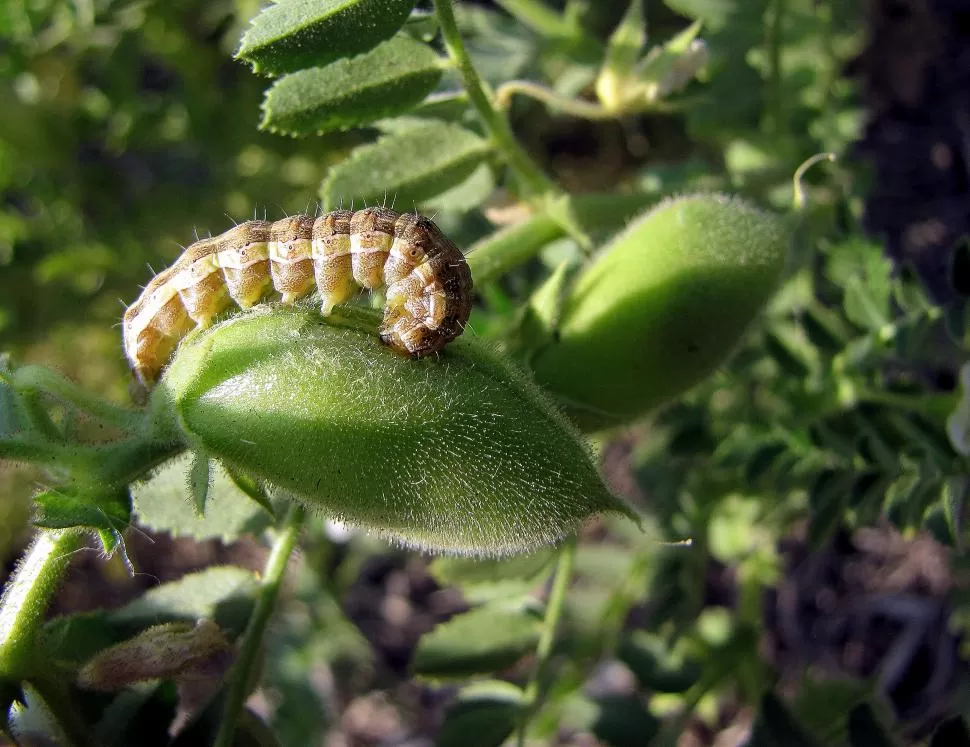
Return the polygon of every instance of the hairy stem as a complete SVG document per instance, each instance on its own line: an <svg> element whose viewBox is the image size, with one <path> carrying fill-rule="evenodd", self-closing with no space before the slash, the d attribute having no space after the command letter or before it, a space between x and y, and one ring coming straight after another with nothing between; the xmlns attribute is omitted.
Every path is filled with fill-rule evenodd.
<svg viewBox="0 0 970 747"><path fill-rule="evenodd" d="M287 565L303 525L305 513L301 506L295 504L290 507L281 529L276 538L266 565L254 609L243 636L241 649L230 674L229 685L220 726L214 743L215 747L231 747L236 724L240 720L266 629L274 611Z"/></svg>
<svg viewBox="0 0 970 747"><path fill-rule="evenodd" d="M572 575L578 542L573 536L560 550L552 588L547 602L541 635L537 646L535 667L524 694L525 710L518 732L518 746L523 747L528 724L533 714L537 711L541 701L542 684L555 640L567 592Z"/></svg>
<svg viewBox="0 0 970 747"><path fill-rule="evenodd" d="M135 437L104 445L94 446L50 443L27 439L10 439L0 440L0 459L45 465L50 468L67 472L74 479L81 482L103 484L125 484L139 478L158 465L182 451L185 447L181 443L157 441L149 437Z"/></svg>
<svg viewBox="0 0 970 747"><path fill-rule="evenodd" d="M476 285L484 285L532 258L546 245L566 235L566 230L561 223L544 211L520 223L501 230L477 243L468 250L468 262ZM593 194L571 197L573 215L581 226L588 231L622 226L645 208L659 200L659 195L644 193L627 194Z"/></svg>
<svg viewBox="0 0 970 747"><path fill-rule="evenodd" d="M506 119L495 107L490 93L476 71L464 45L454 14L451 0L433 0L446 47L462 78L470 100L480 116L494 143L527 191L536 195L559 192L557 187L528 155L516 140Z"/></svg>
<svg viewBox="0 0 970 747"><path fill-rule="evenodd" d="M605 109L600 105L594 102L562 96L554 90L541 84L526 80L513 80L501 85L496 92L496 104L501 110L506 110L510 107L512 97L517 94L526 95L539 101L552 108L575 117L590 120L611 120L619 117L616 113Z"/></svg>
<svg viewBox="0 0 970 747"><path fill-rule="evenodd" d="M92 744L88 728L75 707L64 683L52 674L52 666L37 648L37 634L44 620L44 613L57 590L72 553L81 545L83 534L70 530L40 530L7 583L0 602L0 679L29 683L35 689L71 744L85 747Z"/></svg>
<svg viewBox="0 0 970 747"><path fill-rule="evenodd" d="M25 555L7 582L0 603L0 676L19 678L28 673L35 663L31 661L37 631L43 620L43 614L57 589L72 552L80 546L82 534L72 531L48 531L40 530Z"/></svg>

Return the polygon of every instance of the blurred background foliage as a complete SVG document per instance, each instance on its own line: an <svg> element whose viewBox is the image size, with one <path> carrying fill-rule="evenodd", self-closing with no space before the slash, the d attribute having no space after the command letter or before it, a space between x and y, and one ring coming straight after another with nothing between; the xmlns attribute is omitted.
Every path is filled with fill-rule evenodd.
<svg viewBox="0 0 970 747"><path fill-rule="evenodd" d="M616 489L647 508L663 535L694 538L691 550L664 547L619 525L592 529L581 547L562 648L570 653L537 728L550 736L566 725L618 745L636 722L641 736L661 729L655 717L685 699L697 707L696 745L745 716L744 704L757 701L770 666L781 672L803 723L826 727L822 697L792 674L813 661L835 678L848 677L825 744L847 744L846 713L869 697L864 680L880 668L879 637L858 640L847 634L859 596L927 590L926 620L947 619L951 561L925 533L922 545L906 544L924 525L945 544L960 546L965 466L938 425L965 355L966 314L958 297L936 307L912 276L893 277L878 234L904 234L905 223L889 225L866 199L874 188L861 154L880 164L878 123L899 115L881 94L941 50L917 34L895 60L864 53L867 41L892 20L893 3L822 0L649 0L646 13L650 41L664 40L699 16L712 59L702 78L661 112L602 123L568 117L520 95L512 103L513 128L529 149L570 191L646 191L660 196L702 188L737 192L782 211L792 203L791 174L808 156L830 150L843 159L808 175L809 203L796 244L796 271L729 367L659 417L604 446L604 467ZM124 398L127 380L116 324L141 285L199 234L219 233L236 220L312 210L327 170L376 129L297 140L257 131L263 82L231 58L242 31L261 5L254 0L8 0L0 9L0 346L22 360L52 364L92 390ZM274 639L268 681L284 705L271 719L284 744L298 745L336 718L363 743L374 718L413 726L445 700L407 679L407 663L420 634L464 604L435 586L421 561L362 538L349 541L320 525L306 544L296 601ZM460 19L473 59L493 87L514 77L545 81L566 96L589 94L607 38L627 7L625 0L551 2L576 22L557 30L509 16L526 2L465 3ZM955 686L953 677L932 678L934 660L957 670L956 639L934 628L906 658L931 669L921 680L894 671L887 690L898 717L927 719ZM540 260L480 289L474 328L482 335L512 317L523 294L578 247L566 238L547 247ZM467 246L510 218L498 197L471 211L458 191L433 203L444 230ZM4 467L0 475L0 552L9 557L25 523L31 475ZM652 694L650 714L617 694L615 670L598 668L580 693L578 685L607 650ZM435 579L464 588L466 600L504 593L435 564ZM762 739L779 721L771 700L758 716ZM923 559L902 582L891 573L909 555ZM870 535L852 533L885 517L896 525ZM151 569L152 548L134 542L133 555ZM950 267L950 254L929 252L934 271ZM536 580L526 572L510 583L518 590ZM914 172L931 154L909 153ZM482 175L459 189L483 190ZM727 679L733 694L713 700ZM718 675L698 662L721 661ZM795 563L815 552L811 569Z"/></svg>

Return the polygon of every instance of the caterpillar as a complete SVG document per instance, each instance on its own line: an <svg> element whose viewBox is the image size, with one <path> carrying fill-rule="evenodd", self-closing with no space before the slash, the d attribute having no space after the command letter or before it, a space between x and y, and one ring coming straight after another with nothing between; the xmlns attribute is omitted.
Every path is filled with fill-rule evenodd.
<svg viewBox="0 0 970 747"><path fill-rule="evenodd" d="M335 306L350 300L360 287L372 290L386 285L386 303L379 336L384 343L400 353L416 358L435 353L461 334L471 311L472 278L463 254L430 219L411 213L401 214L387 208L375 207L355 211L337 210L318 216L297 215L273 222L253 220L238 225L216 237L199 240L187 247L175 263L152 279L135 302L126 309L122 325L124 350L137 382L147 390L153 387L180 340L194 328L211 326L215 318L233 304L246 310L276 291L284 304L292 304L317 289L323 315L329 315Z"/></svg>

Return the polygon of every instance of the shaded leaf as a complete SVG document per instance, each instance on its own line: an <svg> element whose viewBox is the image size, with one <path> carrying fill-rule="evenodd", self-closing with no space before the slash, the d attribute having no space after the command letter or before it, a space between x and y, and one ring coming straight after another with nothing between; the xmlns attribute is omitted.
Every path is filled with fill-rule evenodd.
<svg viewBox="0 0 970 747"><path fill-rule="evenodd" d="M635 631L621 639L617 652L618 658L628 666L644 689L656 692L671 693L685 692L698 680L702 672L702 668L700 664L670 650L659 636L651 635L643 631Z"/></svg>
<svg viewBox="0 0 970 747"><path fill-rule="evenodd" d="M413 117L441 119L447 121L456 121L462 118L469 110L469 100L467 94L463 91L442 91L430 94L416 107L409 112L409 116Z"/></svg>
<svg viewBox="0 0 970 747"><path fill-rule="evenodd" d="M659 721L647 711L637 696L606 696L595 699L597 715L591 726L591 731L602 742L613 747L638 747L649 743L659 729Z"/></svg>
<svg viewBox="0 0 970 747"><path fill-rule="evenodd" d="M200 540L218 538L230 542L245 534L257 534L269 525L272 518L265 508L240 490L220 465L215 464L212 473L212 484L207 496L206 513L200 517L188 487L189 482L188 473L193 463L191 459L183 457L167 462L147 481L131 486L135 513L139 522L155 531L165 531L177 536L187 536Z"/></svg>
<svg viewBox="0 0 970 747"><path fill-rule="evenodd" d="M884 704L878 698L873 683L855 679L813 679L809 673L799 685L791 710L798 722L822 745L848 745L848 714L861 705ZM879 711L879 718L888 719L883 723L890 723L892 716L891 709L887 706Z"/></svg>
<svg viewBox="0 0 970 747"><path fill-rule="evenodd" d="M184 620L195 621L202 618L213 619L225 632L239 631L248 619L248 612L257 587L256 575L251 571L235 566L215 566L202 571L185 575L181 579L151 589L135 600L120 608L109 613L109 619L116 624L141 625L152 624L168 620Z"/></svg>
<svg viewBox="0 0 970 747"><path fill-rule="evenodd" d="M408 129L383 137L375 143L357 148L348 159L331 169L320 188L325 209L332 209L340 202L352 196L373 203L381 201L389 194L401 209L408 209L459 184L471 175L490 153L491 147L485 139L457 125L435 121L416 123Z"/></svg>
<svg viewBox="0 0 970 747"><path fill-rule="evenodd" d="M539 636L539 623L532 615L522 610L511 611L492 605L477 608L469 612L458 615L441 624L421 638L412 660L412 670L417 675L440 680L491 673L511 666L527 653L535 649Z"/></svg>
<svg viewBox="0 0 970 747"><path fill-rule="evenodd" d="M441 557L434 560L428 570L441 585L459 587L470 601L478 601L527 593L537 582L549 565L555 554L552 550L542 550L538 552L502 559L489 559L454 557Z"/></svg>
<svg viewBox="0 0 970 747"><path fill-rule="evenodd" d="M302 135L353 128L382 118L407 112L435 88L442 74L442 67L437 54L426 45L402 36L390 40L364 55L336 62L325 67L308 68L281 78L268 90L263 106L261 128L281 134Z"/></svg>
<svg viewBox="0 0 970 747"><path fill-rule="evenodd" d="M843 519L844 510L850 499L854 474L832 470L825 470L818 475L811 489L809 498L812 511L808 534L809 545L815 549L821 547L834 533L840 525Z"/></svg>
<svg viewBox="0 0 970 747"><path fill-rule="evenodd" d="M281 0L256 16L244 37L236 56L250 62L257 73L277 74L295 71L314 66L322 66L339 59L361 54L393 36L405 24L416 0Z"/></svg>
<svg viewBox="0 0 970 747"><path fill-rule="evenodd" d="M196 573L187 574L177 581L164 584L148 591L139 598L116 610L91 612L54 618L43 626L42 642L46 655L63 666L79 666L102 650L136 634L144 628L166 622L195 622L200 619L212 619L230 637L238 635L248 621L257 585L256 577L251 571L235 566L215 566Z"/></svg>
<svg viewBox="0 0 970 747"><path fill-rule="evenodd" d="M523 691L510 683L502 681L485 681L463 688L449 708L435 743L437 747L500 747L512 733L520 719L525 702Z"/></svg>

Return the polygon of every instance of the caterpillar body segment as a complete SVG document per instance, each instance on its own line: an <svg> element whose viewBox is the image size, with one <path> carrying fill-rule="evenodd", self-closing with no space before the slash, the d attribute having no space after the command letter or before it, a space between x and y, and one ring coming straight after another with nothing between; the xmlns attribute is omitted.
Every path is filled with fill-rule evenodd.
<svg viewBox="0 0 970 747"><path fill-rule="evenodd" d="M287 305L317 290L323 315L329 315L335 306L351 299L360 288L373 289L385 286L387 299L380 334L383 343L412 358L436 353L462 332L471 310L472 279L463 254L430 219L414 214L401 214L386 208L368 208L356 211L333 211L318 217L299 215L273 222L247 221L216 237L200 240L189 246L172 266L155 276L123 316L123 347L137 381L146 388L152 387L180 340L194 328L209 326L218 315L234 305L246 310L276 292Z"/></svg>

